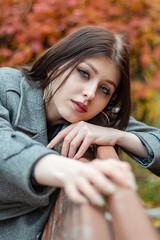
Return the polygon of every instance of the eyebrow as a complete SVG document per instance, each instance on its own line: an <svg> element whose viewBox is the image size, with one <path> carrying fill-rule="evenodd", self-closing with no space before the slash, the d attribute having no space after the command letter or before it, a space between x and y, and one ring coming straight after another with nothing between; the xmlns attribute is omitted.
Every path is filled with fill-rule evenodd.
<svg viewBox="0 0 160 240"><path fill-rule="evenodd" d="M83 62L86 63L97 75L98 71L92 64L88 62ZM111 80L108 79L104 81L112 85L115 89L116 91L117 87L116 84Z"/></svg>

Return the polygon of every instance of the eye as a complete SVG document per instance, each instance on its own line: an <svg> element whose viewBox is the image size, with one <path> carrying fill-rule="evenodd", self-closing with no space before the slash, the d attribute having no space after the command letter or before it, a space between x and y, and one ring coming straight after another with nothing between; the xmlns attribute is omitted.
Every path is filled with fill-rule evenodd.
<svg viewBox="0 0 160 240"><path fill-rule="evenodd" d="M101 87L100 85L100 89L102 92L103 93L106 95L111 95L110 88L109 90L106 86L102 85Z"/></svg>
<svg viewBox="0 0 160 240"><path fill-rule="evenodd" d="M77 70L82 77L85 78L89 79L90 77L90 76L89 72L84 69L80 68L77 69Z"/></svg>

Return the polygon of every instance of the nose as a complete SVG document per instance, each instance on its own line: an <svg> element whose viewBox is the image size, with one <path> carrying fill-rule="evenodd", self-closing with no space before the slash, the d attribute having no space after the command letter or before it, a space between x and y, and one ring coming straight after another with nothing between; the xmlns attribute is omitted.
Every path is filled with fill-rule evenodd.
<svg viewBox="0 0 160 240"><path fill-rule="evenodd" d="M97 88L97 84L96 84L92 82L93 83L87 84L86 84L83 90L83 96L84 96L88 99L86 100L91 100L95 98L95 96Z"/></svg>

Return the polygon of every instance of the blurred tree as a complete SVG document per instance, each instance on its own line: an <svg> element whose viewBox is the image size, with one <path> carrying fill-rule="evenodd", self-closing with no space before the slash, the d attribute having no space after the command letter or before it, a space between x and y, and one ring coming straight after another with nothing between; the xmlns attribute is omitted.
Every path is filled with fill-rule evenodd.
<svg viewBox="0 0 160 240"><path fill-rule="evenodd" d="M89 25L99 25L107 28L112 31L125 32L129 35L130 40L133 47L131 54L132 84L133 114L137 119L142 120L146 122L160 127L159 119L160 117L160 83L159 79L160 69L160 17L160 0L107 0L101 0L97 1L93 0L30 0L1 0L0 31L0 66L9 66L13 67L28 63L31 61L47 48L54 44L59 39L75 29L82 26Z"/></svg>

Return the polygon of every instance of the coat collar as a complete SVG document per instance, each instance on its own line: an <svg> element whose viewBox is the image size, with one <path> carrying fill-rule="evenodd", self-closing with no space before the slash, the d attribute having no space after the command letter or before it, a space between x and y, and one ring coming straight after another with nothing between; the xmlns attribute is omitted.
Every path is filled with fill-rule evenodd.
<svg viewBox="0 0 160 240"><path fill-rule="evenodd" d="M41 89L32 88L23 76L21 83L20 84L20 94L21 96L19 105L17 115L15 122L15 126L21 129L29 135L32 135L34 139L38 141L44 143L42 144L47 145L48 141L47 134L47 128L43 98L43 94Z"/></svg>

